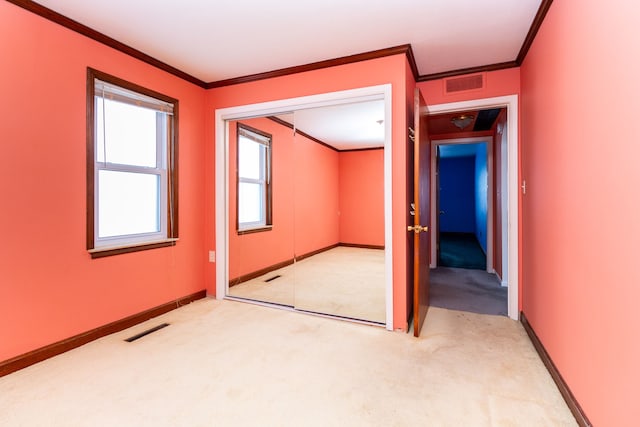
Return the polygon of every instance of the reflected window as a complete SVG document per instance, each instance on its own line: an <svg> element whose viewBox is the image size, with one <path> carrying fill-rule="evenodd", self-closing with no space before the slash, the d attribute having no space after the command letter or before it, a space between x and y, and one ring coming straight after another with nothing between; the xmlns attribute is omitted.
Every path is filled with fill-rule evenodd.
<svg viewBox="0 0 640 427"><path fill-rule="evenodd" d="M238 124L237 130L237 228L238 232L262 230L271 226L271 188L270 184L271 178L271 135L245 125Z"/></svg>

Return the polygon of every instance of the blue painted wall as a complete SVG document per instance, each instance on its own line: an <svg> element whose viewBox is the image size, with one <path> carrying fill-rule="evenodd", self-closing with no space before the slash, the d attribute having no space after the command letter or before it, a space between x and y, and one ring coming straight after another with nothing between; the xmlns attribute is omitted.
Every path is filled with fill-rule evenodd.
<svg viewBox="0 0 640 427"><path fill-rule="evenodd" d="M487 158L487 143L481 143L440 146L441 153L439 173L440 181L440 210L446 212L440 216L440 231L447 232L461 232L474 233L483 250L487 252L487 218L488 212L487 201L488 181Z"/></svg>
<svg viewBox="0 0 640 427"><path fill-rule="evenodd" d="M486 255L487 249L487 217L488 213L487 204L488 177L487 164L487 148L486 143L477 144L474 169L475 169L474 179L475 195L475 233L478 240Z"/></svg>
<svg viewBox="0 0 640 427"><path fill-rule="evenodd" d="M475 206L475 156L465 157L446 157L440 159L439 170L440 198L440 210L446 213L439 215L440 222L439 227L441 232L462 232L475 233L476 229Z"/></svg>

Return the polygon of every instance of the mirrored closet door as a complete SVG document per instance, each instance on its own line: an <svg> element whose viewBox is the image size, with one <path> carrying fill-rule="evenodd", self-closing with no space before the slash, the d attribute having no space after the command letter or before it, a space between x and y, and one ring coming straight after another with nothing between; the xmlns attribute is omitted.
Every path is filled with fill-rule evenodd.
<svg viewBox="0 0 640 427"><path fill-rule="evenodd" d="M299 310L385 324L384 175L384 106L382 100L358 103L300 110L287 114L229 122L229 296L289 306Z"/></svg>
<svg viewBox="0 0 640 427"><path fill-rule="evenodd" d="M229 296L293 307L294 303L294 198L293 135L290 129L266 117L228 121L229 183Z"/></svg>

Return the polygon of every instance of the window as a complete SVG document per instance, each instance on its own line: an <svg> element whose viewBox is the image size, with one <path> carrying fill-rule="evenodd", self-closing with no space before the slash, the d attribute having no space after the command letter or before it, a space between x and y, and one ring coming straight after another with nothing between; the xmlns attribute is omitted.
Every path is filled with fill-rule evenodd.
<svg viewBox="0 0 640 427"><path fill-rule="evenodd" d="M239 233L258 231L269 229L272 223L271 210L271 135L238 123L237 128L237 229Z"/></svg>
<svg viewBox="0 0 640 427"><path fill-rule="evenodd" d="M174 245L178 235L177 153L177 123L178 101L171 98L98 71L88 68L87 95L87 247L93 258Z"/></svg>

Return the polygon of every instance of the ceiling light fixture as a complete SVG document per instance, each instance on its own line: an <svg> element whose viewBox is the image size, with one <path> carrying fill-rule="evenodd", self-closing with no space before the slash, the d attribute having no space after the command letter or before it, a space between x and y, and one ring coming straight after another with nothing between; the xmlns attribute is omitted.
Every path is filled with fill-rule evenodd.
<svg viewBox="0 0 640 427"><path fill-rule="evenodd" d="M451 120L452 123L461 130L462 130L466 127L473 121L474 117L473 115L463 114L462 115L454 117Z"/></svg>

